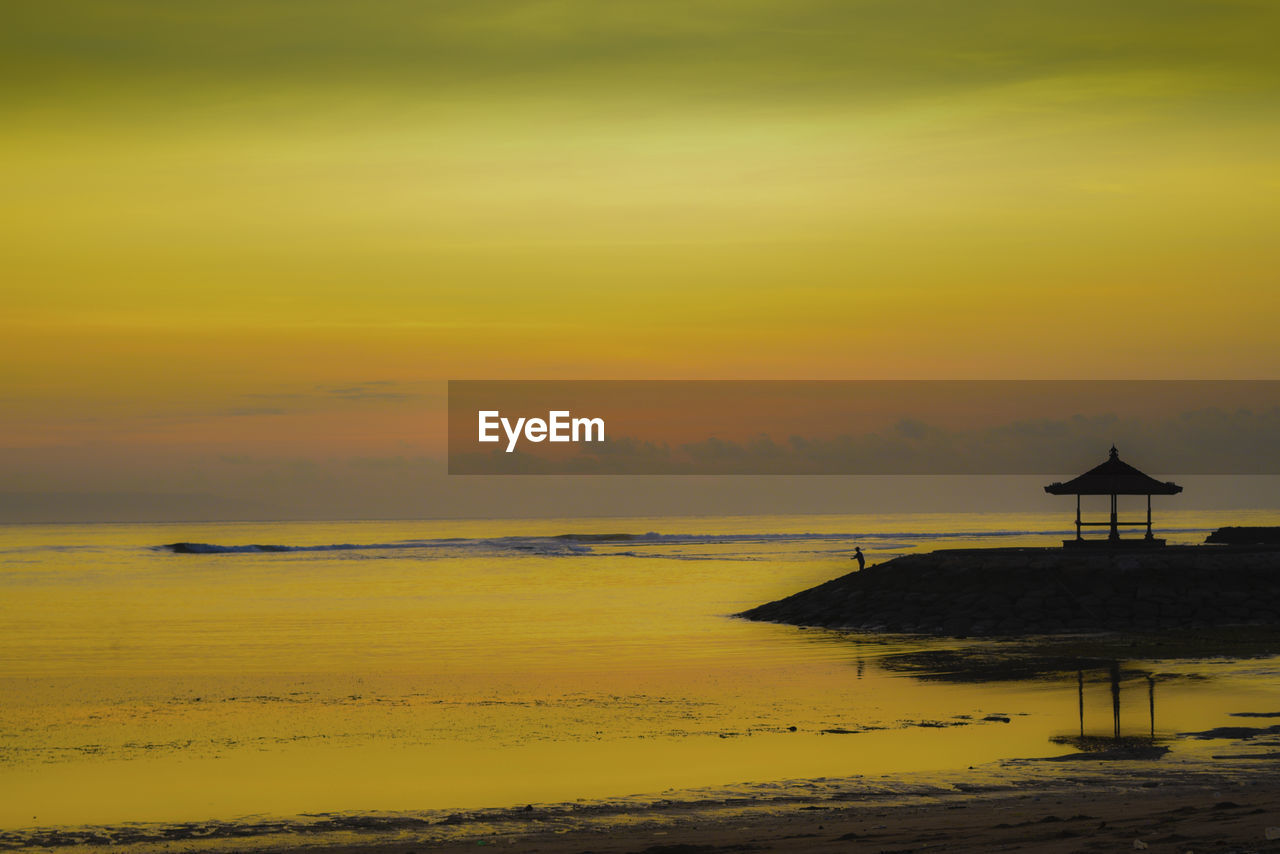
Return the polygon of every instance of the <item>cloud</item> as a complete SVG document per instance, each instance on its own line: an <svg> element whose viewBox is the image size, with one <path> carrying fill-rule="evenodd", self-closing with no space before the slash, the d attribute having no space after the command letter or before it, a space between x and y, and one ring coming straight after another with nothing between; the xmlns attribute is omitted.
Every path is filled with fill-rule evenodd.
<svg viewBox="0 0 1280 854"><path fill-rule="evenodd" d="M403 400L419 396L407 392L393 390L398 385L392 381L380 380L340 386L324 385L315 386L318 391L325 395L340 398L344 400Z"/></svg>
<svg viewBox="0 0 1280 854"><path fill-rule="evenodd" d="M260 416L281 415L286 413L286 410L275 407L236 407L225 410L220 414L234 417L251 416Z"/></svg>
<svg viewBox="0 0 1280 854"><path fill-rule="evenodd" d="M89 0L51 4L19 1L0 37L0 58L10 88L37 98L63 87L91 97L178 84L189 97L222 89L324 92L323 98L348 97L365 87L419 97L444 93L609 91L615 98L633 94L737 100L857 98L863 102L894 94L946 92L1085 73L1214 72L1275 83L1271 35L1280 23L1276 4L1198 0L1138 0L1121 4L1096 0L1009 3L998 0L958 3L947 0L772 0L763 3L722 0L479 0L449 4L399 0L326 0L180 4L151 0L106 4Z"/></svg>
<svg viewBox="0 0 1280 854"><path fill-rule="evenodd" d="M1114 442L1125 460L1156 477L1189 474L1280 475L1280 408L1227 410L1208 406L1167 416L1124 417L1108 414L1050 419L1016 420L985 428L967 429L948 428L917 419L903 419L886 430L830 437L792 436L781 442L763 434L741 443L713 436L672 448L636 437L611 439L603 445L581 445L572 456L545 457L532 448L516 454L457 453L450 456L450 472L462 474L528 474L851 475L1060 475L1080 473L1103 461Z"/></svg>

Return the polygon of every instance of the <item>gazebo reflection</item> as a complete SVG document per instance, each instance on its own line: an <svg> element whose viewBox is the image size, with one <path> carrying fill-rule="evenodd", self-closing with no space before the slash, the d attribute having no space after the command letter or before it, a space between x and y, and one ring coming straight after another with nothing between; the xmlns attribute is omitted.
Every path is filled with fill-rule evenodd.
<svg viewBox="0 0 1280 854"><path fill-rule="evenodd" d="M1125 674L1119 660L1112 660L1107 666L1105 680L1108 684L1111 698L1112 726L1110 735L1088 734L1086 730L1085 705L1085 668L1077 669L1078 709L1078 734L1053 736L1052 742L1069 745L1087 753L1115 753L1118 749L1131 754L1136 752L1148 758L1155 758L1167 752L1167 748L1157 746L1155 726L1155 677L1147 671ZM1145 681L1148 716L1148 727L1146 734L1123 736L1121 724L1121 707L1122 685L1125 675L1135 675Z"/></svg>
<svg viewBox="0 0 1280 854"><path fill-rule="evenodd" d="M1075 730L1050 737L1053 742L1070 746L1096 759L1156 759L1168 751L1156 735L1156 675L1141 666L1128 666L1123 658L1099 649L1097 654L1082 654L1066 649L1062 643L1047 642L1039 645L987 645L958 648L928 648L883 657L878 666L888 671L927 681L977 684L1006 682L1019 683L1053 683L1065 688L1073 683L1077 690L1073 704L1077 719ZM1144 726L1137 725L1129 705L1128 734L1122 729L1122 703L1125 699L1130 703L1145 701ZM1109 694L1110 720L1104 729L1100 724L1100 690Z"/></svg>

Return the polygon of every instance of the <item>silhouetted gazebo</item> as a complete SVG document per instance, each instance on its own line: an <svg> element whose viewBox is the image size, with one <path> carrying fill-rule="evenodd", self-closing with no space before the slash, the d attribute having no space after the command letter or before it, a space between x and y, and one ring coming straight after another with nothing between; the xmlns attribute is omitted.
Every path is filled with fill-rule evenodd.
<svg viewBox="0 0 1280 854"><path fill-rule="evenodd" d="M1056 495L1075 495L1077 499L1076 526L1076 539L1064 541L1066 547L1087 545L1109 547L1124 545L1164 546L1165 540L1153 538L1151 515L1151 495L1174 495L1182 491L1182 487L1171 482L1158 481L1119 459L1117 449L1112 445L1108 460L1085 473L1065 483L1056 482L1045 487L1045 492ZM1147 514L1145 522L1122 522L1117 519L1117 495L1147 495ZM1105 522L1086 522L1081 520L1081 495L1110 495L1110 519ZM1108 540L1085 540L1082 535L1083 526L1110 526ZM1119 526L1141 526L1145 524L1146 534L1142 540L1121 540L1119 533Z"/></svg>

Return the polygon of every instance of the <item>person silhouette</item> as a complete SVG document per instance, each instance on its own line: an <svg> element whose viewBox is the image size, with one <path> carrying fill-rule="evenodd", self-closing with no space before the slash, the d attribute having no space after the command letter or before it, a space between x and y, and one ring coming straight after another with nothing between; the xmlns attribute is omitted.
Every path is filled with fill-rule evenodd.
<svg viewBox="0 0 1280 854"><path fill-rule="evenodd" d="M865 563L865 559L860 547L855 547L855 552L851 559L857 560L859 566L859 570L863 570Z"/></svg>

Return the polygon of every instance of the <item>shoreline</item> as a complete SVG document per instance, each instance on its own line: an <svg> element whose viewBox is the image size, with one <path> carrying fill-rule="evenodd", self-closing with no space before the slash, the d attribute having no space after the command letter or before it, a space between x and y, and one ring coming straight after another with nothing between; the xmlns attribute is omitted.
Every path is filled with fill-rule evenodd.
<svg viewBox="0 0 1280 854"><path fill-rule="evenodd" d="M1194 774L1174 775L1152 768L1136 778L1125 771L1047 778L1035 783L992 788L938 790L847 800L832 798L736 815L731 807L722 815L672 810L633 825L565 829L555 827L432 844L420 842L339 844L318 849L333 854L372 852L403 854L419 850L458 854L481 845L546 854L706 854L734 851L816 852L944 850L953 854L976 854L998 850L1032 850L1054 854L1090 850L1136 850L1139 843L1154 850L1235 851L1280 850L1280 842L1268 842L1267 829L1280 821L1280 773L1245 780L1232 775Z"/></svg>
<svg viewBox="0 0 1280 854"><path fill-rule="evenodd" d="M173 847L212 854L237 851L411 854L415 851L460 852L488 846L547 854L694 854L700 852L763 850L784 852L944 850L961 854L1033 848L1037 851L1134 850L1136 840L1158 851L1280 851L1280 840L1267 840L1267 829L1280 825L1280 768L1270 762L1205 763L1192 760L1103 759L1075 753L1068 764L1061 757L1009 760L973 770L872 779L859 778L780 781L781 792L761 785L756 794L696 790L612 801L581 802L444 813L321 814L308 817L310 824L257 817L257 824L246 821L49 829L32 833L0 832L0 851L170 851Z"/></svg>

